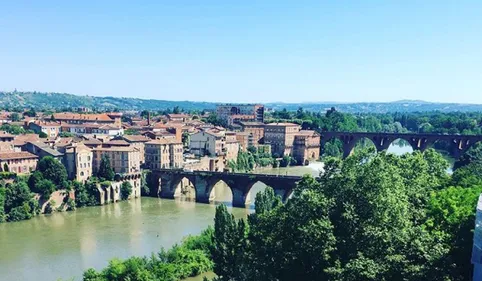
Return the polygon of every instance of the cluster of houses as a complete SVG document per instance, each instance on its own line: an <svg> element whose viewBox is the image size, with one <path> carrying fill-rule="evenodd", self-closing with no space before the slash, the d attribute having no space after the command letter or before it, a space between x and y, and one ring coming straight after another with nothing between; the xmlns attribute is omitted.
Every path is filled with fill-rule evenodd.
<svg viewBox="0 0 482 281"><path fill-rule="evenodd" d="M264 107L260 105L219 105L218 116L230 124L231 130L201 121L202 116L183 114L169 114L152 118L149 114L142 119L139 115L125 116L121 113L55 113L50 116L41 116L26 119L20 124L26 129L33 130L35 134L12 135L5 132L0 133L0 167L4 170L21 174L30 173L35 169L38 159L44 156L53 156L65 165L70 179L84 181L95 174L103 157L107 156L114 171L119 174L126 175L139 173L142 168L153 169L165 169L180 168L196 170L225 171L228 161L237 159L239 151L247 150L251 146L257 147L262 145L270 148L272 153L277 157L289 155L302 165L319 158L320 144L320 135L313 131L301 130L300 125L289 123L277 123L265 124L263 118Z"/></svg>

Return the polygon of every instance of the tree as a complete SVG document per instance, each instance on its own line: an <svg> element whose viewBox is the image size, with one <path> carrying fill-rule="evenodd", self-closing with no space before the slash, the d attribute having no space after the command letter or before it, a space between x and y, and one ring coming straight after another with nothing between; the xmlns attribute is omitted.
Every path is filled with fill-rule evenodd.
<svg viewBox="0 0 482 281"><path fill-rule="evenodd" d="M62 165L59 161L54 158L50 156L45 156L38 162L37 166L37 170L42 173L44 179L50 180L56 185L58 189L66 188L68 184L67 181L67 172L64 165Z"/></svg>
<svg viewBox="0 0 482 281"><path fill-rule="evenodd" d="M9 170L10 172L9 167L7 163L4 163L3 170L5 172L9 172Z"/></svg>
<svg viewBox="0 0 482 281"><path fill-rule="evenodd" d="M0 223L2 223L6 221L5 204L5 202L6 190L4 186L0 186Z"/></svg>
<svg viewBox="0 0 482 281"><path fill-rule="evenodd" d="M24 113L24 115L28 116L29 117L34 117L36 116L36 112L34 108L32 106L29 110Z"/></svg>
<svg viewBox="0 0 482 281"><path fill-rule="evenodd" d="M325 162L325 172L317 179L305 175L295 189L290 200L283 204L279 203L272 190L267 189L263 195L257 196L256 213L250 216L244 230L247 234L239 236L236 221L220 208L216 213L213 257L215 269L221 280L327 280L331 281L346 280L462 280L458 270L459 266L449 255L454 247L443 237L454 230L444 226L440 229L430 229L426 224L429 204L432 194L444 187L447 182L446 176L442 173L446 167L440 156L429 150L401 156L383 153L376 153L372 150L362 150L344 160L328 157ZM474 211L473 200L466 204ZM463 255L469 264L470 257Z"/></svg>
<svg viewBox="0 0 482 281"><path fill-rule="evenodd" d="M41 131L39 134L39 137L42 138L47 138L48 136L45 132Z"/></svg>
<svg viewBox="0 0 482 281"><path fill-rule="evenodd" d="M435 192L432 196L428 206L428 211L429 219L427 223L428 227L442 233L449 234L443 237L450 246L449 258L446 262L449 269L453 270L451 276L458 276L463 277L459 280L470 280L472 275L472 266L469 262L472 250L473 242L473 233L475 217L475 207L479 197L482 192L482 185L468 188L456 187L451 187Z"/></svg>
<svg viewBox="0 0 482 281"><path fill-rule="evenodd" d="M20 121L21 119L20 114L19 114L15 112L11 114L10 117L11 121L16 122Z"/></svg>
<svg viewBox="0 0 482 281"><path fill-rule="evenodd" d="M28 181L28 185L31 190L35 192L39 192L36 188L37 184L44 179L43 175L40 171L36 170L38 171L34 171L29 177Z"/></svg>
<svg viewBox="0 0 482 281"><path fill-rule="evenodd" d="M70 132L64 132L66 131L62 132L58 135L61 137L64 138L70 137L74 137L74 134Z"/></svg>
<svg viewBox="0 0 482 281"><path fill-rule="evenodd" d="M40 193L44 198L48 200L53 192L56 190L56 185L50 180L46 179L42 179L41 181L37 183L35 187L36 191Z"/></svg>
<svg viewBox="0 0 482 281"><path fill-rule="evenodd" d="M126 181L122 183L120 190L120 194L121 200L127 200L131 194L132 192L132 186L130 182Z"/></svg>
<svg viewBox="0 0 482 281"><path fill-rule="evenodd" d="M97 175L100 178L104 180L111 181L114 179L115 173L111 166L109 157L107 155L103 155L101 159L100 165L99 168Z"/></svg>

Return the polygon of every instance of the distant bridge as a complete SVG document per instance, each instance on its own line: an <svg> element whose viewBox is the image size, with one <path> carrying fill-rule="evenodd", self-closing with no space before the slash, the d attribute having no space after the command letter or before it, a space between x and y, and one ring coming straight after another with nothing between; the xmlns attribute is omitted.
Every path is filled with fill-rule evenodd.
<svg viewBox="0 0 482 281"><path fill-rule="evenodd" d="M319 132L321 136L321 146L323 150L327 142L333 139L339 139L343 144L343 156L344 158L348 156L352 153L357 141L364 138L371 140L378 151L386 150L395 140L400 139L406 140L411 146L415 150L423 151L438 141L444 141L451 144L451 154L454 158L458 158L476 143L482 141L482 135L453 135L435 134L413 133L379 133L357 132Z"/></svg>
<svg viewBox="0 0 482 281"><path fill-rule="evenodd" d="M186 178L193 184L195 191L196 202L205 203L209 203L215 199L213 190L216 184L222 181L232 190L233 199L232 203L233 207L244 207L251 203L248 194L255 183L260 182L272 187L277 195L281 197L284 202L291 194L297 183L301 178L300 176L289 176L245 173L212 172L206 171L195 171L191 172L178 169L161 169L152 171L149 177L150 196L173 199L176 194L176 189L180 188L181 181Z"/></svg>

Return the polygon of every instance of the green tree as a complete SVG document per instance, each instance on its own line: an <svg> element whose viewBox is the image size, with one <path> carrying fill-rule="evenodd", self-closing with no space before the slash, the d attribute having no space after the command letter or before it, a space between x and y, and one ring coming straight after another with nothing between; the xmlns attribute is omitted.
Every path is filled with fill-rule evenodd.
<svg viewBox="0 0 482 281"><path fill-rule="evenodd" d="M428 213L429 219L427 223L428 227L436 232L447 234L442 237L450 247L450 251L446 262L446 267L452 271L451 275L458 278L454 280L470 280L472 275L472 264L469 262L472 250L473 242L473 233L475 217L475 207L479 197L482 192L482 185L468 188L456 187L450 187L433 193L428 206Z"/></svg>
<svg viewBox="0 0 482 281"><path fill-rule="evenodd" d="M29 110L24 113L24 115L28 116L29 117L34 117L36 116L36 112L34 108L32 106Z"/></svg>
<svg viewBox="0 0 482 281"><path fill-rule="evenodd" d="M126 181L122 183L120 190L120 194L121 200L127 200L131 194L132 192L132 185L127 181Z"/></svg>
<svg viewBox="0 0 482 281"><path fill-rule="evenodd" d="M48 136L46 133L41 131L39 134L39 137L42 138L47 138Z"/></svg>
<svg viewBox="0 0 482 281"><path fill-rule="evenodd" d="M5 204L6 190L4 186L0 186L0 223L2 223L6 221Z"/></svg>
<svg viewBox="0 0 482 281"><path fill-rule="evenodd" d="M16 113L12 113L10 116L11 121L16 122L20 121L21 119L21 118L20 114L19 114L15 112Z"/></svg>
<svg viewBox="0 0 482 281"><path fill-rule="evenodd" d="M43 178L52 181L56 185L58 189L65 188L68 186L67 179L67 172L64 165L63 165L56 159L50 156L45 156L39 161L37 165L37 169L43 176Z"/></svg>
<svg viewBox="0 0 482 281"><path fill-rule="evenodd" d="M103 155L101 159L100 165L99 168L97 175L100 178L104 180L111 181L114 179L115 173L111 166L109 158L107 155Z"/></svg>
<svg viewBox="0 0 482 281"><path fill-rule="evenodd" d="M7 163L4 163L3 170L5 172L9 172L10 171L9 167Z"/></svg>
<svg viewBox="0 0 482 281"><path fill-rule="evenodd" d="M56 185L50 180L46 179L42 179L41 181L37 183L35 187L36 191L40 193L44 198L48 200L53 192L56 190Z"/></svg>

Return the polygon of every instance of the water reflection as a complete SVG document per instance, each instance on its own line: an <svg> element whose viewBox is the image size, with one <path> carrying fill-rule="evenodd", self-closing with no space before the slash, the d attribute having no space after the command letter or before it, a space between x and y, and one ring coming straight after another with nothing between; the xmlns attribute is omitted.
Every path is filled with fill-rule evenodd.
<svg viewBox="0 0 482 281"><path fill-rule="evenodd" d="M185 236L191 234L198 234L209 225L213 224L215 209L214 205L174 200L151 198L144 198L100 207L81 208L74 212L60 213L36 217L31 220L12 223L0 224L0 281L23 280L56 280L60 278L67 279L74 277L81 281L81 273L89 267L93 267L99 269L106 266L109 259L116 257L126 258L134 255L138 256L149 255L163 247L169 248ZM238 208L229 208L237 218L246 217L250 210Z"/></svg>

